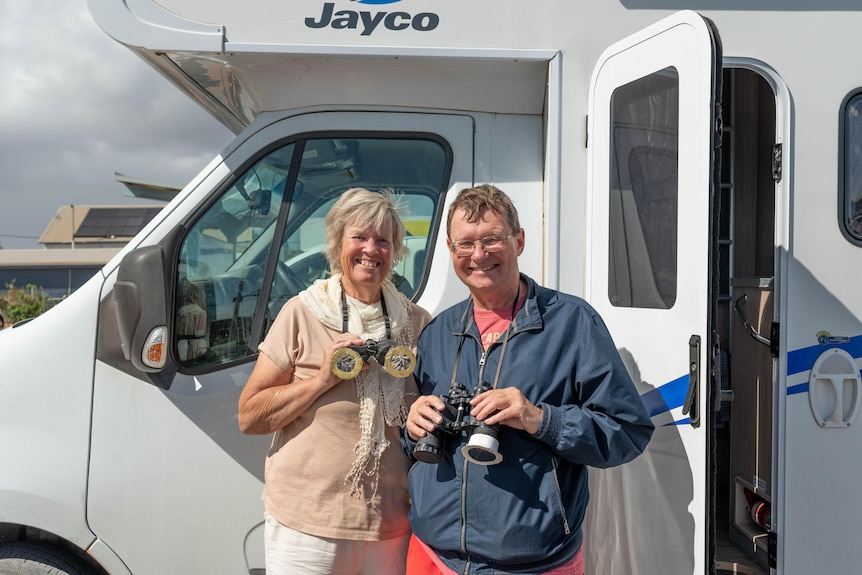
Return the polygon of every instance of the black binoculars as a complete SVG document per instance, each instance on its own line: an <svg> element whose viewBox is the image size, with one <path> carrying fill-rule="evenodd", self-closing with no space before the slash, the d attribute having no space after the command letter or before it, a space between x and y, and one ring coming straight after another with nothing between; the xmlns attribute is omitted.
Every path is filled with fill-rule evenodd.
<svg viewBox="0 0 862 575"><path fill-rule="evenodd" d="M455 382L450 388L448 396L440 396L446 405L442 412L443 422L419 440L413 450L413 455L417 460L428 463L439 463L443 441L448 437L458 437L464 431L468 431L468 440L461 450L466 460L479 465L495 465L503 459L499 451L499 427L495 425L487 425L470 414L470 399L492 388L484 383L474 389L472 394L461 384Z"/></svg>
<svg viewBox="0 0 862 575"><path fill-rule="evenodd" d="M367 340L365 345L342 348L334 353L331 360L331 368L334 374L342 379L351 379L358 375L364 364L372 357L382 366L385 371L394 377L402 378L412 373L416 363L416 357L412 350L406 346L398 345L394 340L386 339L378 341Z"/></svg>

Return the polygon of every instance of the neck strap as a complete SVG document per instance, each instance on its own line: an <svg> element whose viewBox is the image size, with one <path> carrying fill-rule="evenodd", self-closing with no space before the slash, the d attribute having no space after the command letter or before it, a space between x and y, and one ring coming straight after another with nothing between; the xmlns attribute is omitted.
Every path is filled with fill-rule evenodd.
<svg viewBox="0 0 862 575"><path fill-rule="evenodd" d="M345 291L342 282L341 289L342 317L342 333L348 333L348 323L349 315ZM391 327L384 296L381 290L381 296L380 300L385 326L385 339L391 339Z"/></svg>
<svg viewBox="0 0 862 575"><path fill-rule="evenodd" d="M520 281L519 279L518 289L512 307L510 315L510 322L505 334L503 345L492 385L492 389L496 389L497 387L508 342L512 333L512 328L517 308L517 304L520 298ZM455 384L462 348L466 336L462 333L458 347L456 352L456 356L450 384L450 388ZM480 380L477 385L482 383ZM486 353L483 349L483 355ZM471 298L471 306L473 305Z"/></svg>

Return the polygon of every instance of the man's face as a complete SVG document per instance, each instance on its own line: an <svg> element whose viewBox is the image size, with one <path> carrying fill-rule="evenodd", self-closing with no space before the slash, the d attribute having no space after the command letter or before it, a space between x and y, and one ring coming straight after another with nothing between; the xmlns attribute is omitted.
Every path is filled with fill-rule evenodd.
<svg viewBox="0 0 862 575"><path fill-rule="evenodd" d="M517 285L520 277L517 259L524 249L524 234L523 229L513 233L501 215L491 210L486 210L476 222L466 222L464 210L459 209L454 212L450 227L450 254L456 274L475 296L488 300L505 295ZM469 256L459 256L451 250L451 244L474 241L493 236L508 236L514 234L505 241L503 249L492 253L486 252L479 242L475 243Z"/></svg>

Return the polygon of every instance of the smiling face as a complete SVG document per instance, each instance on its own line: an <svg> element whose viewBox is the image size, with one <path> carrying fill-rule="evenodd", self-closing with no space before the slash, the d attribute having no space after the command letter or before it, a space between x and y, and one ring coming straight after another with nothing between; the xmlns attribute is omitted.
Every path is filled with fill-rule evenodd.
<svg viewBox="0 0 862 575"><path fill-rule="evenodd" d="M481 239L491 236L512 236L506 240L502 250L492 253L486 252L479 242L475 243L471 255L459 257L450 249L454 269L458 277L469 289L477 306L486 309L495 309L510 304L519 287L520 276L517 258L524 251L524 230L515 231L508 228L504 218L494 211L485 209L475 223L465 220L466 212L459 208L454 212L450 226L450 244Z"/></svg>
<svg viewBox="0 0 862 575"><path fill-rule="evenodd" d="M393 255L392 234L388 225L384 229L349 224L344 230L341 241L339 259L342 268L344 289L347 295L368 303L379 300L382 283L390 275Z"/></svg>

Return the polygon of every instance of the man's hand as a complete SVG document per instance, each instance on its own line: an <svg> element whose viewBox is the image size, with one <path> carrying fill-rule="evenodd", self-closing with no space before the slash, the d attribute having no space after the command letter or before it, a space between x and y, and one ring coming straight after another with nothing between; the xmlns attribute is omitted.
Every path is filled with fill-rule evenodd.
<svg viewBox="0 0 862 575"><path fill-rule="evenodd" d="M439 412L445 409L445 404L441 398L435 395L424 395L418 397L411 406L408 415L406 423L406 427L409 437L415 441L417 441L429 432L433 431L438 424L442 423L443 417Z"/></svg>
<svg viewBox="0 0 862 575"><path fill-rule="evenodd" d="M526 399L522 392L516 386L498 389L492 389L477 396L469 401L473 407L471 414L488 425L501 424L514 428L524 430L531 434L538 432L542 419L543 414L542 409L534 405Z"/></svg>

